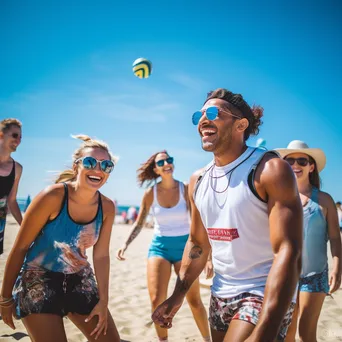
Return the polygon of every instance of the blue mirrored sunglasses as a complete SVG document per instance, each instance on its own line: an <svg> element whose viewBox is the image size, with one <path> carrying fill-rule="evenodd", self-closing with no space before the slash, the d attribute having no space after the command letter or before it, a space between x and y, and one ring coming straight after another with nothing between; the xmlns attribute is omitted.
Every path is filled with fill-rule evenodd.
<svg viewBox="0 0 342 342"><path fill-rule="evenodd" d="M241 119L242 118L238 116L231 113L231 112L220 109L218 107L215 106L209 107L204 110L199 111L195 112L192 116L192 123L197 126L203 114L205 114L208 120L212 121L216 119L219 113L219 111L229 114L229 115L239 119Z"/></svg>
<svg viewBox="0 0 342 342"><path fill-rule="evenodd" d="M192 123L197 126L204 112L208 120L212 121L216 119L218 115L219 111L218 107L214 107L214 106L212 107L208 107L206 110L202 111L197 111L193 114L192 119Z"/></svg>
<svg viewBox="0 0 342 342"><path fill-rule="evenodd" d="M115 165L114 164L111 160L104 160L100 161L91 156L87 156L87 157L80 158L74 161L77 163L82 160L82 164L85 169L95 169L97 164L99 163L102 171L109 174L110 173L113 171Z"/></svg>

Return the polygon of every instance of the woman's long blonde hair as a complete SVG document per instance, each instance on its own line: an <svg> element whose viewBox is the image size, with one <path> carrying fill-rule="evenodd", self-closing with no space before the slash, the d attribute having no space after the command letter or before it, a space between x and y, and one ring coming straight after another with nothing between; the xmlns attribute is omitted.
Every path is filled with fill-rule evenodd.
<svg viewBox="0 0 342 342"><path fill-rule="evenodd" d="M110 152L109 147L105 142L100 140L94 139L86 135L72 135L73 138L82 140L83 142L79 148L74 152L72 157L73 163L78 159L82 157L85 149L90 148L100 148L106 151L115 165L118 159ZM64 170L60 173L54 183L59 183L71 181L75 181L77 174L73 168Z"/></svg>

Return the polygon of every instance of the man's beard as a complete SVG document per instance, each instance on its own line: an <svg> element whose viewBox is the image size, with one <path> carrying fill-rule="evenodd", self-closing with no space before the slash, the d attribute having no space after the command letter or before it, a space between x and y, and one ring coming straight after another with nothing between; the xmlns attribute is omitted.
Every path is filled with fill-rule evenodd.
<svg viewBox="0 0 342 342"><path fill-rule="evenodd" d="M232 133L231 135L232 130L230 127L229 129L223 137L219 137L213 142L202 142L202 148L204 151L216 153L221 154L228 150L231 145L232 141Z"/></svg>

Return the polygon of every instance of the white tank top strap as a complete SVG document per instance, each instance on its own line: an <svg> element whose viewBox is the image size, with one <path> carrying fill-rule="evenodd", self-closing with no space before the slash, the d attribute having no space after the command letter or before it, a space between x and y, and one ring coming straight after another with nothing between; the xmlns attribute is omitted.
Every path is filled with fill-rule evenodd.
<svg viewBox="0 0 342 342"><path fill-rule="evenodd" d="M157 182L153 187L153 201L152 205L158 204L157 193Z"/></svg>
<svg viewBox="0 0 342 342"><path fill-rule="evenodd" d="M181 200L181 198L185 200L184 191L184 183L180 181L179 182L179 200Z"/></svg>
<svg viewBox="0 0 342 342"><path fill-rule="evenodd" d="M209 171L211 167L213 167L214 162L212 161L202 170L197 179L196 182L192 196L194 201L196 200L196 194L199 186L202 181L205 174Z"/></svg>

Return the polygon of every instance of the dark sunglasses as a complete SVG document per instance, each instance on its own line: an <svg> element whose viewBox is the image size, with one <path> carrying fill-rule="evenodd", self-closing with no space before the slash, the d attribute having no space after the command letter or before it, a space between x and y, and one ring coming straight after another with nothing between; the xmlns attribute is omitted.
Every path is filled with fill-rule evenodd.
<svg viewBox="0 0 342 342"><path fill-rule="evenodd" d="M241 117L235 115L230 112L222 110L215 106L214 106L204 109L206 110L196 111L192 116L192 123L197 126L203 114L205 114L208 120L212 121L216 119L220 111L228 114L239 119L241 119Z"/></svg>
<svg viewBox="0 0 342 342"><path fill-rule="evenodd" d="M174 158L172 157L168 157L168 158L161 160L157 161L156 164L159 167L163 167L165 165L165 161L168 164L173 164Z"/></svg>
<svg viewBox="0 0 342 342"><path fill-rule="evenodd" d="M285 158L285 159L291 166L295 164L296 161L298 165L304 167L308 165L309 161L308 159L304 157L298 158L293 158L289 157L291 158Z"/></svg>
<svg viewBox="0 0 342 342"><path fill-rule="evenodd" d="M15 139L20 138L21 140L21 135L18 133L13 133L12 132L11 137Z"/></svg>
<svg viewBox="0 0 342 342"><path fill-rule="evenodd" d="M76 160L75 159L75 163L79 163L77 162L82 161L83 167L86 169L95 169L98 163L100 164L100 167L102 171L108 174L112 172L114 168L115 165L114 164L111 160L104 160L100 161L90 156L86 156L88 157L83 157Z"/></svg>

